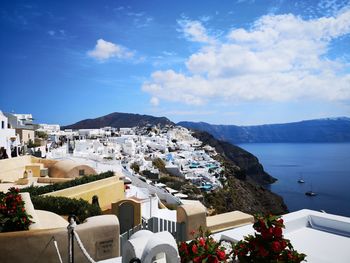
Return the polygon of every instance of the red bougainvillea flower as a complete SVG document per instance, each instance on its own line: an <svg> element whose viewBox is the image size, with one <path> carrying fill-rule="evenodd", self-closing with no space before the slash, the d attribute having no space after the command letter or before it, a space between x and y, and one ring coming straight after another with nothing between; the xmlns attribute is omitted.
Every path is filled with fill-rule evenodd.
<svg viewBox="0 0 350 263"><path fill-rule="evenodd" d="M193 244L192 248L192 252L195 254L199 253L198 252L198 248L196 244Z"/></svg>
<svg viewBox="0 0 350 263"><path fill-rule="evenodd" d="M268 256L269 253L264 247L260 246L259 249L259 254L263 257L264 257Z"/></svg>
<svg viewBox="0 0 350 263"><path fill-rule="evenodd" d="M279 241L273 241L271 245L272 250L276 253L280 252L282 248L282 247Z"/></svg>
<svg viewBox="0 0 350 263"><path fill-rule="evenodd" d="M180 252L181 251L185 252L185 254L188 254L188 250L187 245L185 242L181 242L180 248Z"/></svg>
<svg viewBox="0 0 350 263"><path fill-rule="evenodd" d="M205 240L202 236L200 239L199 237L199 245L201 246L205 246Z"/></svg>
<svg viewBox="0 0 350 263"><path fill-rule="evenodd" d="M178 244L179 252L181 259L181 263L186 263L190 262L197 263L204 263L202 262L211 263L223 263L235 252L232 246L230 250L227 246L230 243L226 244L219 242L212 237L210 231L205 231L201 228L199 228L197 235L193 240L186 242L181 242Z"/></svg>
<svg viewBox="0 0 350 263"><path fill-rule="evenodd" d="M0 192L0 218L1 216L0 225L0 232L19 231L24 230L28 230L30 224L33 223L30 219L32 216L28 215L24 207L24 202L19 194L19 189L15 188L10 188L7 193Z"/></svg>
<svg viewBox="0 0 350 263"><path fill-rule="evenodd" d="M218 258L215 256L211 255L210 257L209 255L208 262L211 263L219 263L220 262Z"/></svg>
<svg viewBox="0 0 350 263"><path fill-rule="evenodd" d="M270 239L271 238L273 233L272 234L272 229L267 229L269 230L265 230L261 232L262 237L265 239Z"/></svg>
<svg viewBox="0 0 350 263"><path fill-rule="evenodd" d="M284 240L283 239L280 243L282 248L283 249L287 247L287 242Z"/></svg>
<svg viewBox="0 0 350 263"><path fill-rule="evenodd" d="M255 235L249 235L235 245L234 250L234 254L240 262L278 262L299 263L305 260L306 255L298 252L294 249L289 240L283 238L282 230L284 227L284 222L279 216L275 216L270 214L271 215L264 216L256 215L253 227L257 232Z"/></svg>
<svg viewBox="0 0 350 263"><path fill-rule="evenodd" d="M225 251L221 250L217 250L216 253L217 256L219 260L225 260L226 256L226 255Z"/></svg>
<svg viewBox="0 0 350 263"><path fill-rule="evenodd" d="M273 235L278 238L282 237L282 228L278 227L274 227L276 228L273 228Z"/></svg>

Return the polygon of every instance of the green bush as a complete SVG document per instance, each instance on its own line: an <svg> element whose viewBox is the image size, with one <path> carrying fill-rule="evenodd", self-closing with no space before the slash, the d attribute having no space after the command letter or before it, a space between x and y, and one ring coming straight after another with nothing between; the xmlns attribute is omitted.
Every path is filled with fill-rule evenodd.
<svg viewBox="0 0 350 263"><path fill-rule="evenodd" d="M38 139L39 138L46 140L48 139L48 134L46 132L42 131L35 131L35 135Z"/></svg>
<svg viewBox="0 0 350 263"><path fill-rule="evenodd" d="M90 204L86 201L82 199L73 199L64 197L42 196L32 196L31 199L35 209L42 210L50 211L57 214L62 215L69 215L74 214L77 218L77 223L83 222L87 218L93 216L100 215L102 214L101 210L99 206Z"/></svg>
<svg viewBox="0 0 350 263"><path fill-rule="evenodd" d="M29 140L27 144L27 147L30 148L40 147L42 145L39 143L32 142L34 141L30 139Z"/></svg>
<svg viewBox="0 0 350 263"><path fill-rule="evenodd" d="M36 196L68 188L88 183L107 178L114 176L114 174L112 171L108 171L97 175L88 175L77 178L73 180L62 183L56 183L51 185L43 186L31 186L24 188L23 188L19 191L24 192L29 192L31 196Z"/></svg>
<svg viewBox="0 0 350 263"><path fill-rule="evenodd" d="M155 158L152 162L153 166L157 168L160 171L164 173L166 173L167 172L165 168L165 164L163 160L159 158Z"/></svg>
<svg viewBox="0 0 350 263"><path fill-rule="evenodd" d="M135 162L131 164L130 167L135 173L139 173L140 171L140 166L136 163Z"/></svg>

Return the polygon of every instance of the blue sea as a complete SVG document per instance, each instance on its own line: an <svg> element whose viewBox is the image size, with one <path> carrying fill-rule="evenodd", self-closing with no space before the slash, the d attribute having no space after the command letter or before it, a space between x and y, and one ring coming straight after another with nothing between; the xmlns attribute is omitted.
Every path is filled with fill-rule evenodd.
<svg viewBox="0 0 350 263"><path fill-rule="evenodd" d="M270 190L282 196L290 212L306 208L316 210L322 210L331 213L350 217L350 143L252 143L237 145L250 152L258 157L266 172L279 180L270 186ZM319 195L312 197L306 196L304 192L312 190ZM306 183L300 185L297 181L302 177Z"/></svg>

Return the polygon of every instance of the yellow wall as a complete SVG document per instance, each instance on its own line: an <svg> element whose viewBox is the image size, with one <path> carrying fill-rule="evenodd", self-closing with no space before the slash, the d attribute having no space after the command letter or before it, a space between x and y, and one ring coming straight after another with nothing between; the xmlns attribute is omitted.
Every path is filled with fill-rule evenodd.
<svg viewBox="0 0 350 263"><path fill-rule="evenodd" d="M77 198L77 199L81 198L91 203L94 195L98 196L100 206L102 210L106 210L111 208L111 204L119 201L120 200L124 199L124 181L120 180L118 176L114 176L112 177L85 184L69 188L45 194L47 196L59 196L71 198Z"/></svg>
<svg viewBox="0 0 350 263"><path fill-rule="evenodd" d="M29 176L30 172L31 171L32 176L35 177L40 177L40 170L45 167L43 166L45 165L41 164L37 163L39 164L35 164L27 165L26 164L25 169L28 173Z"/></svg>
<svg viewBox="0 0 350 263"><path fill-rule="evenodd" d="M22 178L25 170L25 166L31 164L32 162L32 157L28 155L24 156L22 156L9 159L0 160L0 178L3 182L6 181L14 182L20 178Z"/></svg>

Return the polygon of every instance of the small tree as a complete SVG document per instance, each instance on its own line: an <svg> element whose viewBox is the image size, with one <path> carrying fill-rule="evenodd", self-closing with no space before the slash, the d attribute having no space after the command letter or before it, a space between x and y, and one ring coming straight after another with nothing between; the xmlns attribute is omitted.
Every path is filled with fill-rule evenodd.
<svg viewBox="0 0 350 263"><path fill-rule="evenodd" d="M154 166L160 171L164 173L166 173L165 164L163 160L159 158L155 158L152 162L153 166Z"/></svg>
<svg viewBox="0 0 350 263"><path fill-rule="evenodd" d="M42 131L35 131L35 136L42 139L47 140L48 138L48 134L46 132Z"/></svg>
<svg viewBox="0 0 350 263"><path fill-rule="evenodd" d="M140 171L140 166L135 162L133 163L132 163L130 167L135 173L139 173Z"/></svg>

